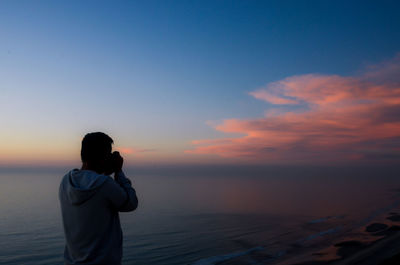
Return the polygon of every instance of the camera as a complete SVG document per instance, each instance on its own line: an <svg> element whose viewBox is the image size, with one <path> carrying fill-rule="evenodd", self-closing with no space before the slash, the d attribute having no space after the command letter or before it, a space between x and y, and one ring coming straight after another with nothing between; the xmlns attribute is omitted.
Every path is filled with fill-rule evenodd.
<svg viewBox="0 0 400 265"><path fill-rule="evenodd" d="M104 173L106 174L104 175L109 175L119 170L120 170L120 156L119 152L112 152L114 153L110 153L109 157L106 159Z"/></svg>

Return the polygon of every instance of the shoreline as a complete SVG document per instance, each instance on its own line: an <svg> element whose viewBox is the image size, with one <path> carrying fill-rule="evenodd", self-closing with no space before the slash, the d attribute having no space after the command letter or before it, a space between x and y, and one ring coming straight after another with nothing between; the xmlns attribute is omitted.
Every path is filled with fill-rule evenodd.
<svg viewBox="0 0 400 265"><path fill-rule="evenodd" d="M315 259L307 257L298 262L287 260L277 264L308 265L388 265L400 264L400 214L394 213L390 213L386 217L383 222L375 222L363 227L361 232L358 238L351 238L346 239L342 238L339 242L311 254Z"/></svg>

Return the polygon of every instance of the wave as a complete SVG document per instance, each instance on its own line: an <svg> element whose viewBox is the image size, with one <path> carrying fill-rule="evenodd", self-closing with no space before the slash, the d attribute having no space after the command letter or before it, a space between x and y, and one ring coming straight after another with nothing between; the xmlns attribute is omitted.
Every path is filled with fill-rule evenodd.
<svg viewBox="0 0 400 265"><path fill-rule="evenodd" d="M202 259L197 261L191 265L214 265L221 262L231 259L246 255L251 253L257 251L263 250L264 248L260 246L256 246L258 247L251 248L245 251L232 253L228 254L220 255Z"/></svg>

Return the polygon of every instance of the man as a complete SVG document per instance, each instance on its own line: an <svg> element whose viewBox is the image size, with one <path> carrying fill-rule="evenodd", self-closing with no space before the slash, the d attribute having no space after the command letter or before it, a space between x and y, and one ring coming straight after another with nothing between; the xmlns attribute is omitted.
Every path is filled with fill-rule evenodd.
<svg viewBox="0 0 400 265"><path fill-rule="evenodd" d="M99 132L87 134L82 141L81 158L83 164L81 169L73 169L63 177L59 190L59 194L66 244L64 254L65 264L105 264L110 265L121 264L122 254L122 232L119 217L119 212L127 212L135 210L138 204L136 193L129 180L122 171L123 159L118 152L111 153L113 140L106 134ZM114 173L114 179L107 175Z"/></svg>

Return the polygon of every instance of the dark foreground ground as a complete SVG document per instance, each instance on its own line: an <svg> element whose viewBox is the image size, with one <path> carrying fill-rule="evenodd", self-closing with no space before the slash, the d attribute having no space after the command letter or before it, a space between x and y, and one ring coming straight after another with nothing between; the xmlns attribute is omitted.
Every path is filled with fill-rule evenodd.
<svg viewBox="0 0 400 265"><path fill-rule="evenodd" d="M315 248L309 252L302 255L294 255L290 258L285 259L275 258L255 249L251 252L251 261L248 256L236 258L225 262L219 262L216 264L227 265L265 264L286 265L400 265L400 214L396 212L391 212L384 216L377 222L372 222L352 234L339 239L331 245L320 249Z"/></svg>
<svg viewBox="0 0 400 265"><path fill-rule="evenodd" d="M368 240L346 240L335 244L324 251L313 253L316 259L293 264L300 265L354 265L358 264L367 265L400 265L400 214L392 212L388 214L384 223L372 223L364 228L364 232L372 238ZM324 255L331 258L324 259Z"/></svg>

